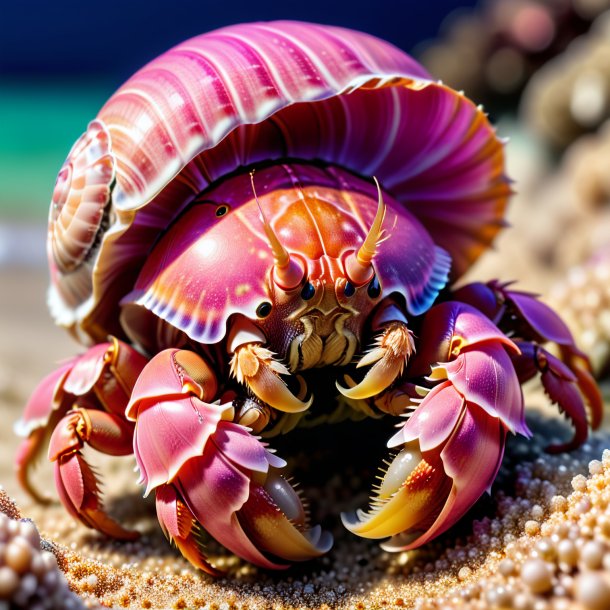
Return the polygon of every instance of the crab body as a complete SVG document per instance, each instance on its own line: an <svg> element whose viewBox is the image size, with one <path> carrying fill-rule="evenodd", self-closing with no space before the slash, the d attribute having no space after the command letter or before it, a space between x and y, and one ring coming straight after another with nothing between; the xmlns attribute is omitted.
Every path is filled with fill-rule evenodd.
<svg viewBox="0 0 610 610"><path fill-rule="evenodd" d="M226 178L218 187L204 192L160 239L144 265L132 292L122 299L122 325L132 340L152 351L177 345L175 336L166 346L157 340L151 345L149 337L170 336L173 329L202 345L216 344L226 338L226 328L236 318L250 320L265 336L266 346L286 360L292 372L325 365L348 364L361 344L363 325L380 299L383 289L400 296L414 314L425 311L448 276L449 256L436 245L421 224L407 209L385 195L386 214L392 219L394 239L377 256L378 273L359 278L351 277L345 263L358 251L373 222L378 206L376 187L340 168L292 163L262 168L256 172L257 198L253 192L248 172ZM274 272L273 257L260 215L260 210L288 252L296 271L287 283Z"/></svg>
<svg viewBox="0 0 610 610"><path fill-rule="evenodd" d="M282 474L286 464L263 441L313 419L320 401L329 420L400 417L400 429L387 444L397 450L367 512L342 518L353 533L372 538L388 538L385 549L410 549L425 543L454 524L492 483L500 465L507 433L527 434L520 383L539 373L546 391L575 424L575 437L554 451L577 447L600 421L601 401L587 363L561 319L533 296L497 282L451 287L497 234L510 188L503 174L503 149L481 110L460 94L434 81L408 56L378 39L339 28L284 22L229 27L185 42L143 68L112 97L73 148L57 180L50 213L48 250L51 273L50 307L57 321L91 347L47 377L34 393L16 429L26 437L17 456L18 478L36 499L46 501L28 480L29 467L47 439L59 496L69 512L86 525L121 539L136 536L104 513L95 474L80 453L85 444L114 456L134 453L146 494L155 493L158 518L165 533L194 565L216 575L200 544L204 530L238 555L265 568L279 568L323 554L333 544L330 535L310 523L300 498ZM311 369L335 379L339 400L307 390ZM556 344L560 358L545 350L544 343Z"/></svg>

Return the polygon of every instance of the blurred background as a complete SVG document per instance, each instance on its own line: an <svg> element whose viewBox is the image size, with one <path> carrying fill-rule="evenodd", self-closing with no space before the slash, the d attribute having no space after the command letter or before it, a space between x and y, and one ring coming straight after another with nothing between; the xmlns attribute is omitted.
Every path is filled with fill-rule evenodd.
<svg viewBox="0 0 610 610"><path fill-rule="evenodd" d="M469 0L435 0L426 4L391 0L373 3L317 0L282 3L275 0L216 2L178 0L170 4L159 0L93 3L73 1L51 3L40 1L3 4L0 31L0 203L0 213L4 219L41 219L45 217L56 174L71 146L113 91L135 71L151 59L184 39L234 22L286 18L314 21L361 29L387 39L406 50L411 50L421 40L435 36L445 16L455 8L467 4Z"/></svg>

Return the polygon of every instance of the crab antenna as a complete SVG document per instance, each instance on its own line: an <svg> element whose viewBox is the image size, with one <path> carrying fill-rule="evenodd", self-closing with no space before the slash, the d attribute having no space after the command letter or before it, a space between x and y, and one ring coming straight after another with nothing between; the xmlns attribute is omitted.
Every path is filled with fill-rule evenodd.
<svg viewBox="0 0 610 610"><path fill-rule="evenodd" d="M254 184L254 170L251 170L250 177L253 194L259 210L261 222L272 251L274 259L274 279L279 286L284 289L290 289L294 288L300 284L303 277L303 269L295 260L291 258L289 253L281 243L267 219L264 213L261 205L258 199Z"/></svg>
<svg viewBox="0 0 610 610"><path fill-rule="evenodd" d="M376 177L373 177L378 191L378 205L375 217L368 234L357 254L357 261L364 265L370 264L376 252L377 244L380 237L382 226L386 211L386 207L384 203L380 186Z"/></svg>
<svg viewBox="0 0 610 610"><path fill-rule="evenodd" d="M362 284L371 279L373 273L372 260L376 253L382 232L382 227L386 212L386 208L379 183L375 176L374 179L378 193L378 204L376 214L370 229L362 245L359 249L357 253L349 256L346 262L347 272L351 280L357 284Z"/></svg>

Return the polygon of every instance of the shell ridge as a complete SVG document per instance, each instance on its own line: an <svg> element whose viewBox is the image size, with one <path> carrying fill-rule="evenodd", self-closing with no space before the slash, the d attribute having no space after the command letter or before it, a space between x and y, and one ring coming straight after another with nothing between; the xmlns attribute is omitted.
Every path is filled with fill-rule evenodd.
<svg viewBox="0 0 610 610"><path fill-rule="evenodd" d="M265 25L263 28L278 37L283 38L289 41L296 47L302 51L309 60L311 64L316 70L318 79L326 85L325 90L330 85L332 89L339 90L340 86L338 82L328 70L326 66L320 59L315 51L309 47L303 42L286 32L283 32L269 25ZM320 77L324 76L324 80Z"/></svg>
<svg viewBox="0 0 610 610"><path fill-rule="evenodd" d="M248 45L261 60L261 65L265 70L268 76L275 86L276 91L282 95L278 96L291 103L294 102L294 98L286 86L282 78L262 49L255 41L251 40L236 32L228 32L224 34L228 38L240 41L243 45Z"/></svg>
<svg viewBox="0 0 610 610"><path fill-rule="evenodd" d="M196 46L188 47L184 46L184 51L188 51L196 55L205 61L211 69L215 71L219 78L216 81L216 83L223 86L230 101L235 115L242 119L244 123L249 123L254 122L243 105L239 94L228 75L226 70L222 65L222 60L211 57L211 54Z"/></svg>
<svg viewBox="0 0 610 610"><path fill-rule="evenodd" d="M124 89L123 94L135 97L139 97L147 102L147 108L153 111L159 121L163 126L168 137L171 141L173 145L173 149L179 154L182 161L186 163L186 159L181 154L181 150L178 143L178 139L169 121L165 119L164 113L165 114L153 97L142 89L134 88ZM157 72L158 68L154 70L150 72Z"/></svg>
<svg viewBox="0 0 610 610"><path fill-rule="evenodd" d="M459 101L455 98L451 100L455 104L450 112L450 116L443 116L443 130L435 130L434 137L428 140L425 147L421 148L411 160L407 167L398 168L392 176L387 178L388 184L394 189L442 163L453 150L462 143L464 134L460 131L450 139L445 137L448 131L455 128L455 117L459 110ZM430 122L432 126L438 124L438 118ZM434 90L438 85L430 82L430 87ZM463 126L464 133L468 130L469 125ZM439 142L446 142L441 146L436 146ZM449 114L446 110L445 114Z"/></svg>
<svg viewBox="0 0 610 610"><path fill-rule="evenodd" d="M399 98L397 90L395 89L391 91L394 112L392 114L392 125L384 146L381 152L378 153L373 161L367 166L361 172L366 175L373 175L382 165L388 156L392 151L401 123L402 113L399 104Z"/></svg>

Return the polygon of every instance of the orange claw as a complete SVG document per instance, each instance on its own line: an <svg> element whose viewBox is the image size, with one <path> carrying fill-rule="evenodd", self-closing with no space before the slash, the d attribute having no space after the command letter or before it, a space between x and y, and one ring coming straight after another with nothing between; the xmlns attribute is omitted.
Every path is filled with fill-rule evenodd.
<svg viewBox="0 0 610 610"><path fill-rule="evenodd" d="M203 529L171 485L165 485L158 488L156 492L156 507L160 525L166 537L175 544L185 558L196 567L213 576L220 576L224 573L211 564L204 552L201 537L203 533Z"/></svg>
<svg viewBox="0 0 610 610"><path fill-rule="evenodd" d="M284 365L274 358L271 351L257 344L246 343L238 347L231 362L231 372L238 382L243 383L263 402L278 410L288 413L297 413L307 410L313 402L313 396L307 401L303 401L293 394L279 375L290 375L289 371Z"/></svg>
<svg viewBox="0 0 610 610"><path fill-rule="evenodd" d="M81 450L85 443L96 449L111 455L129 455L132 451L133 424L113 414L97 410L76 409L69 412L56 427L51 437L49 448L49 459L54 462L54 473L56 485L60 499L70 514L88 527L95 529L109 536L126 540L132 540L138 537L138 533L124 528L105 513L101 500L98 481L93 471L81 454Z"/></svg>

